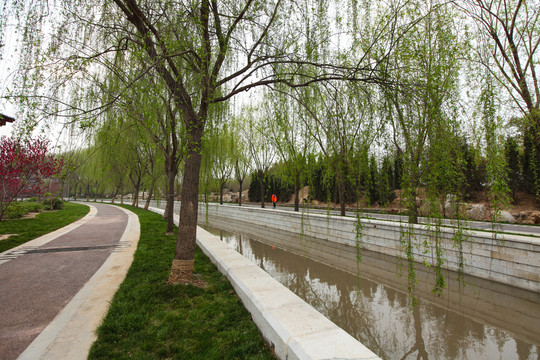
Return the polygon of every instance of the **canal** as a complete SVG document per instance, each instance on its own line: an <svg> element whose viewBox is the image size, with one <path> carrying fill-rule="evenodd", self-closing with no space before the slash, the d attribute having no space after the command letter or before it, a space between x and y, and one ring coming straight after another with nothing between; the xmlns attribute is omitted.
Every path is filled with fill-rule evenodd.
<svg viewBox="0 0 540 360"><path fill-rule="evenodd" d="M331 320L384 359L538 359L540 344L540 294L472 277L465 277L465 287L460 287L455 273L446 272L448 287L440 298L431 293L432 274L421 266L417 266L417 291L418 305L411 308L407 288L406 265L401 266L399 260L386 255L362 251L362 262L351 262L317 252L320 241L303 236L230 222L226 225L219 224L222 229L206 228L256 264Z"/></svg>

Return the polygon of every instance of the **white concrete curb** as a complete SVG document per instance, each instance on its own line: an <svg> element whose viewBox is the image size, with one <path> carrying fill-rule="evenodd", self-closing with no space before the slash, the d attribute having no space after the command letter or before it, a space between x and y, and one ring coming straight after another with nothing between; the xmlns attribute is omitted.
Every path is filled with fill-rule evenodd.
<svg viewBox="0 0 540 360"><path fill-rule="evenodd" d="M138 216L131 211L118 207L128 215L128 223L119 242L119 247L115 249L99 269L67 305L26 349L17 360L56 359L67 359L74 360L87 358L91 345L97 338L95 332L108 310L110 302L125 277L133 259L133 255L136 249L140 235L140 227Z"/></svg>
<svg viewBox="0 0 540 360"><path fill-rule="evenodd" d="M264 271L216 237L198 226L197 237L197 244L232 284L244 305L251 314L254 321L265 339L280 359L294 360L299 359L305 360L312 359L380 359L377 355L328 319ZM149 208L153 212L163 214L163 209ZM178 215L174 215L174 220L178 226Z"/></svg>

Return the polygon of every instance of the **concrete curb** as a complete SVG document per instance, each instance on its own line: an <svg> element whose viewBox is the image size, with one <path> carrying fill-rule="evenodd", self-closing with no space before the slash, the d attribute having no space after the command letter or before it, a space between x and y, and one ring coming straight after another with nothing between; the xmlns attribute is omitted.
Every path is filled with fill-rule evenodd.
<svg viewBox="0 0 540 360"><path fill-rule="evenodd" d="M96 339L95 331L100 324L108 310L110 302L126 275L131 265L140 235L140 227L138 216L131 211L118 207L128 215L128 222L116 250L112 252L105 262L68 304L26 349L17 359L22 360L49 359L86 359L91 346ZM95 210L94 217L97 210L90 205L88 205Z"/></svg>
<svg viewBox="0 0 540 360"><path fill-rule="evenodd" d="M246 308L250 312L255 323L263 336L278 357L287 360L306 359L380 359L377 355L362 344L264 271L216 237L198 226L197 235L197 244L218 268L229 280ZM163 215L163 210L154 207L149 210ZM174 219L177 226L179 217L175 215Z"/></svg>

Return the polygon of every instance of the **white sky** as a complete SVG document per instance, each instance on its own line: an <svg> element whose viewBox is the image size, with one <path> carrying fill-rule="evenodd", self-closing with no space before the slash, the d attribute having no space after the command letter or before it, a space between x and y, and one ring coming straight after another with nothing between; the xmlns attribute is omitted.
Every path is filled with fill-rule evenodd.
<svg viewBox="0 0 540 360"><path fill-rule="evenodd" d="M16 111L15 107L10 104L2 98L6 95L6 89L11 86L13 78L13 73L16 69L17 65L18 55L16 52L16 42L15 25L8 23L5 28L4 41L5 46L2 48L0 56L0 113L4 114L8 116L15 117ZM0 127L0 136L10 136L14 125L9 123L5 126Z"/></svg>

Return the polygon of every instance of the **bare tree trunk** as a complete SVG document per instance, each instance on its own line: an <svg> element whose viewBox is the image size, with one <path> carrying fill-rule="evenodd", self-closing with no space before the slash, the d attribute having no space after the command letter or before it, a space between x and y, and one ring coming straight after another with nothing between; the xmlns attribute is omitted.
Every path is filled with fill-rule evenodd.
<svg viewBox="0 0 540 360"><path fill-rule="evenodd" d="M337 170L338 193L339 197L340 205L340 216L345 216L345 182L343 178L342 177L341 167L339 166Z"/></svg>
<svg viewBox="0 0 540 360"><path fill-rule="evenodd" d="M134 207L138 207L139 193L140 185L140 181L135 185L134 196L132 203L133 208Z"/></svg>
<svg viewBox="0 0 540 360"><path fill-rule="evenodd" d="M417 195L416 186L415 184L411 191L411 198L409 204L409 210L408 219L409 223L418 224L418 208L416 200Z"/></svg>
<svg viewBox="0 0 540 360"><path fill-rule="evenodd" d="M172 159L168 156L166 156L165 161L165 169L167 176L166 202L165 210L163 214L163 218L167 220L167 224L166 233L170 234L173 233L174 227L174 185L177 173L177 169Z"/></svg>
<svg viewBox="0 0 540 360"><path fill-rule="evenodd" d="M175 257L173 261L169 281L170 284L189 283L193 282L193 263L196 238L198 211L198 201L199 177L202 157L197 146L200 142L202 131L198 132L196 128L192 133L190 148L186 158L181 198L180 217L180 221L176 246Z"/></svg>
<svg viewBox="0 0 540 360"><path fill-rule="evenodd" d="M154 188L153 184L152 186L149 190L149 191L146 202L144 208L144 210L148 210L150 203L152 199L153 191L153 186Z"/></svg>
<svg viewBox="0 0 540 360"><path fill-rule="evenodd" d="M119 190L117 186L115 189L115 191L113 195L111 200L111 204L114 204L115 199L118 193L118 189Z"/></svg>
<svg viewBox="0 0 540 360"><path fill-rule="evenodd" d="M260 190L261 204L261 208L265 208L265 200L264 181L264 172L260 169L258 170L259 180Z"/></svg>
<svg viewBox="0 0 540 360"><path fill-rule="evenodd" d="M300 175L299 171L297 171L295 177L295 196L294 207L294 211L299 211L299 195L300 197L299 191L300 179Z"/></svg>
<svg viewBox="0 0 540 360"><path fill-rule="evenodd" d="M167 174L168 178L167 195L167 201L164 216L167 220L167 226L166 233L173 233L174 229L174 202L175 188L176 170L174 164L168 164Z"/></svg>
<svg viewBox="0 0 540 360"><path fill-rule="evenodd" d="M239 187L240 185L239 194L239 206L243 205L242 204L242 189L243 181L239 181Z"/></svg>
<svg viewBox="0 0 540 360"><path fill-rule="evenodd" d="M220 204L223 205L223 193L224 183L222 182L220 182Z"/></svg>

